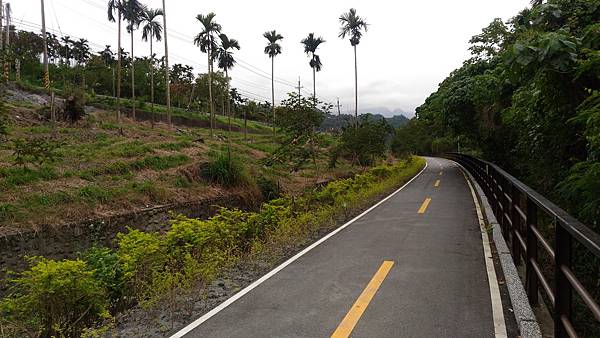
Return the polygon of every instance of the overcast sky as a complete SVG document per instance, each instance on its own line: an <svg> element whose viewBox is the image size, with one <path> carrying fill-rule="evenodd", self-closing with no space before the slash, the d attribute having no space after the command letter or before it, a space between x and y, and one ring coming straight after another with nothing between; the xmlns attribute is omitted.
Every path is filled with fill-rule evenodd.
<svg viewBox="0 0 600 338"><path fill-rule="evenodd" d="M224 1L166 0L171 64L182 63L194 66L196 72L205 72L207 58L192 43L192 39L201 29L195 18L197 14L215 12L217 22L223 26L223 32L240 41L241 50L235 53L239 63L231 73L233 86L239 88L242 93L258 100L270 100L270 59L262 52L267 41L261 36L264 31L275 29L285 37L282 43L283 53L275 58L276 92L276 101L281 100L301 78L304 94L312 93L312 73L300 42L311 31L327 40L318 50L324 67L316 76L317 96L332 103L339 97L343 112L353 111L354 91L353 54L349 41L338 38L340 15L353 6L370 25L358 48L359 111L384 113L399 110L406 111L410 117L414 111L448 74L469 57L468 40L496 17L507 20L529 4L529 0L400 0L394 1L324 0L286 1L246 0ZM54 33L86 38L95 52L109 44L116 50L116 24L106 21L106 0L45 0L47 28ZM41 21L40 0L12 0L13 22L20 28L34 30ZM141 41L141 33L135 32L135 55L149 55L149 45ZM141 0L150 7L162 7L162 0ZM129 51L129 37L123 34L124 48ZM163 54L163 45L158 43L155 50L159 56Z"/></svg>

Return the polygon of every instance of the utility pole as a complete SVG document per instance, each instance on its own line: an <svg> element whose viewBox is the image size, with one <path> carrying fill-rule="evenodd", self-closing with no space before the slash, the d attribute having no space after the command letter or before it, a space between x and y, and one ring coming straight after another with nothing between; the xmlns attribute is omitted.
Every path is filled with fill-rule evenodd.
<svg viewBox="0 0 600 338"><path fill-rule="evenodd" d="M339 98L338 96L337 101L338 117L342 116L341 115L341 113L340 109L342 106L341 104L340 106Z"/></svg>
<svg viewBox="0 0 600 338"><path fill-rule="evenodd" d="M0 0L0 51L4 50L3 49L3 28L3 22L2 24L3 16L3 0Z"/></svg>
<svg viewBox="0 0 600 338"><path fill-rule="evenodd" d="M44 75L44 87L49 90L50 84L48 64L48 60L47 39L45 21L45 11L44 0L41 0L41 4L42 26L42 34L44 39L43 50Z"/></svg>
<svg viewBox="0 0 600 338"><path fill-rule="evenodd" d="M4 26L5 31L6 39L4 47L4 73L5 81L8 82L9 78L9 62L8 57L10 45L10 32L11 14L11 10L10 3L6 3L5 8L4 14L5 20L5 28Z"/></svg>
<svg viewBox="0 0 600 338"><path fill-rule="evenodd" d="M301 101L301 90L303 87L301 85L300 76L298 79L298 85L299 86L295 87L298 91L298 102L300 105Z"/></svg>
<svg viewBox="0 0 600 338"><path fill-rule="evenodd" d="M162 0L163 8L163 28L164 32L165 54L165 66L166 88L167 114L168 124L171 125L171 109L170 88L170 78L169 74L170 72L169 68L168 55L168 47L167 36L168 38L167 30L166 11L165 0Z"/></svg>

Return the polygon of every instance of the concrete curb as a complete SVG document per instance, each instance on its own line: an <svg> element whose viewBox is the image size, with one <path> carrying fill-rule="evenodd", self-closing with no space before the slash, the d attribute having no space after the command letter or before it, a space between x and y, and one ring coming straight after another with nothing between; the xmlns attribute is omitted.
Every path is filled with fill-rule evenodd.
<svg viewBox="0 0 600 338"><path fill-rule="evenodd" d="M457 163L460 167L467 175L475 188L479 201L484 213L484 218L488 226L492 228L492 236L497 250L512 304L516 321L523 338L541 338L542 336L540 328L529 302L528 298L507 245L503 237L500 226L482 189L472 175L463 167Z"/></svg>

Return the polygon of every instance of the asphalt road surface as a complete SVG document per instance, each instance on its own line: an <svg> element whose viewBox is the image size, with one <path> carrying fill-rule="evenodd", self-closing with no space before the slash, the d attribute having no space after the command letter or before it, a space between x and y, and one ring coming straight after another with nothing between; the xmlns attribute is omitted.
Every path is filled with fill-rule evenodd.
<svg viewBox="0 0 600 338"><path fill-rule="evenodd" d="M493 293L490 287L476 206L465 178L459 169L449 160L428 157L428 166L420 175L393 196L336 234L320 244L208 319L188 326L186 337L359 337L495 337L492 304ZM496 321L496 327L505 325Z"/></svg>

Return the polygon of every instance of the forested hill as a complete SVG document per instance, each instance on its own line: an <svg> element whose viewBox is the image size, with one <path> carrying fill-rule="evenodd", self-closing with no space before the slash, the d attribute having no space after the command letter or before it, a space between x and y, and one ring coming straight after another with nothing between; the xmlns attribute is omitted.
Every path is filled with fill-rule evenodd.
<svg viewBox="0 0 600 338"><path fill-rule="evenodd" d="M551 0L544 3L537 1L506 22L496 19L470 40L472 57L464 62L462 67L453 71L416 111L416 118L397 132L395 146L396 151L415 151L423 153L441 152L455 149L460 141L462 149L497 163L547 196L558 202L583 221L599 229L600 207L600 0Z"/></svg>
<svg viewBox="0 0 600 338"><path fill-rule="evenodd" d="M342 114L340 115L332 114L327 115L320 128L320 129L325 130L341 130L341 128L347 125L352 119L354 115ZM410 121L407 117L403 115L396 115L392 117L385 117L380 114L367 114L371 117L376 120L385 120L391 127L397 128L405 125Z"/></svg>

